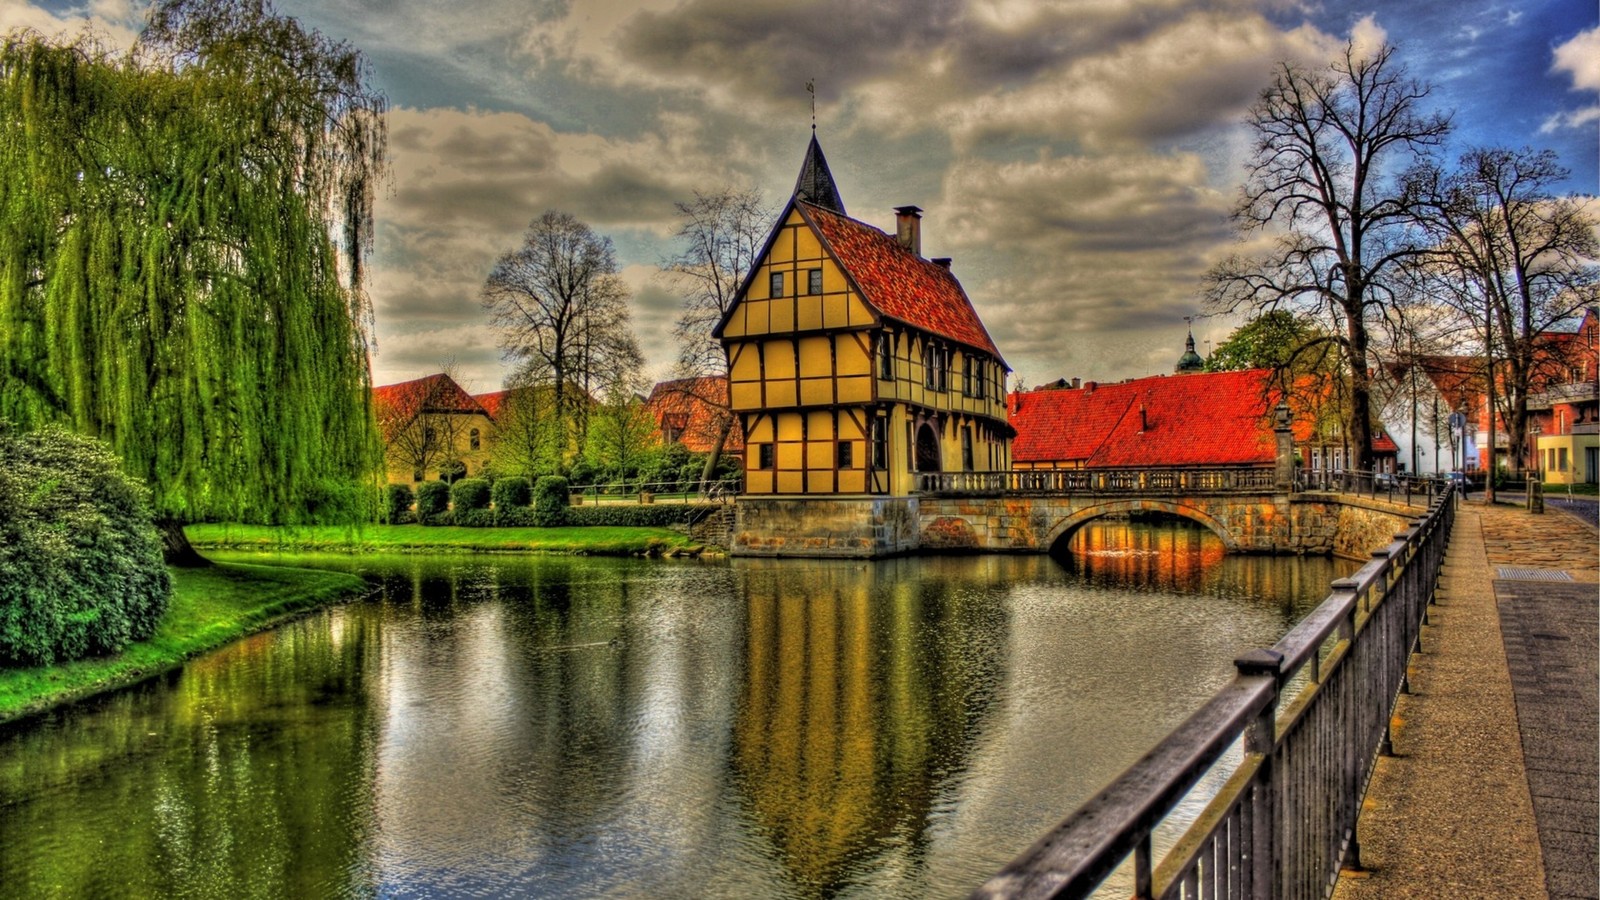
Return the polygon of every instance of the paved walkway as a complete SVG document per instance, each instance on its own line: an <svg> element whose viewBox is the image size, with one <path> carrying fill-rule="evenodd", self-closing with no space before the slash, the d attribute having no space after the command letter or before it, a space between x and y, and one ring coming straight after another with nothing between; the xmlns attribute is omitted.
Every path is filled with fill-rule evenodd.
<svg viewBox="0 0 1600 900"><path fill-rule="evenodd" d="M1555 509L1539 517L1513 506L1463 505L1446 561L1438 599L1411 671L1412 694L1401 696L1394 733L1396 756L1380 759L1358 829L1364 871L1343 873L1335 892L1336 900L1375 898L1595 898L1597 894L1597 797L1598 719L1596 611L1600 604L1600 541L1593 526ZM1574 582L1542 580L1564 571Z"/></svg>

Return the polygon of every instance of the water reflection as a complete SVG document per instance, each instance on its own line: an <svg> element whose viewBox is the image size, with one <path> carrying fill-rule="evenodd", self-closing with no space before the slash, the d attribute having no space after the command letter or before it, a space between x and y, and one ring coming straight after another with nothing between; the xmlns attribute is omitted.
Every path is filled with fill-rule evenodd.
<svg viewBox="0 0 1600 900"><path fill-rule="evenodd" d="M471 895L728 897L961 896L1126 766L1227 678L1235 653L1273 640L1315 601L1335 571L1327 562L1231 558L1197 529L1112 523L1084 533L1077 557L973 557L840 563L748 561L697 563L566 558L326 558L316 564L362 569L380 589L376 600L318 614L194 662L177 677L45 718L0 736L0 884L20 896L466 896Z"/></svg>

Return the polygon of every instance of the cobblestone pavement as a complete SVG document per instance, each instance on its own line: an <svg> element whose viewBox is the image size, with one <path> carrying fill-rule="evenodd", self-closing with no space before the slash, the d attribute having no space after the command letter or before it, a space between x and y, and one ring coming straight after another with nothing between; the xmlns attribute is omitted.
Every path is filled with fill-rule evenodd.
<svg viewBox="0 0 1600 900"><path fill-rule="evenodd" d="M1357 829L1367 870L1341 874L1335 900L1374 898L1594 898L1600 881L1597 842L1600 754L1600 650L1596 623L1600 600L1600 536L1582 518L1553 511L1539 516L1505 503L1488 508L1478 498L1461 508L1438 597L1412 668L1413 694L1401 695L1393 731L1397 756L1380 759ZM1550 576L1538 569L1566 573L1572 582L1522 580ZM1498 578L1501 566L1518 567L1517 578Z"/></svg>
<svg viewBox="0 0 1600 900"><path fill-rule="evenodd" d="M1561 510L1578 518L1592 526L1600 526L1600 502L1595 498L1576 498L1570 499L1546 495L1546 501L1547 505Z"/></svg>

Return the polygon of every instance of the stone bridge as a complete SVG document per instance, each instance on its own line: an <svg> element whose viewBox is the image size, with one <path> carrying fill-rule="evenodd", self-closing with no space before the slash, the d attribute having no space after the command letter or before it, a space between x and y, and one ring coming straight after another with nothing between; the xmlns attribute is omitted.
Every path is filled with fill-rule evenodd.
<svg viewBox="0 0 1600 900"><path fill-rule="evenodd" d="M919 493L909 498L739 498L732 547L735 556L873 557L918 552L1046 552L1081 526L1100 517L1138 512L1164 513L1196 521L1215 533L1230 553L1341 555L1364 559L1368 549L1386 544L1412 517L1426 510L1427 497L1413 497L1414 510L1399 498L1364 498L1328 492L1296 492L1271 468L1212 468L1202 469L1033 471L925 474L919 477Z"/></svg>

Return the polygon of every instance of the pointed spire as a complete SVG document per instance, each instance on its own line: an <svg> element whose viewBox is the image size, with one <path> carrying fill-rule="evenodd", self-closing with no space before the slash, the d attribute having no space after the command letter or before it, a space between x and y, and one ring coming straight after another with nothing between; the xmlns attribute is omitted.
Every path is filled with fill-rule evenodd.
<svg viewBox="0 0 1600 900"><path fill-rule="evenodd" d="M1191 324L1188 333L1185 344L1185 351L1179 360L1174 370L1176 374L1184 374L1202 371L1206 362L1197 354ZM1191 322L1191 317L1184 317Z"/></svg>
<svg viewBox="0 0 1600 900"><path fill-rule="evenodd" d="M816 136L813 133L794 191L794 198L845 215L845 208Z"/></svg>

